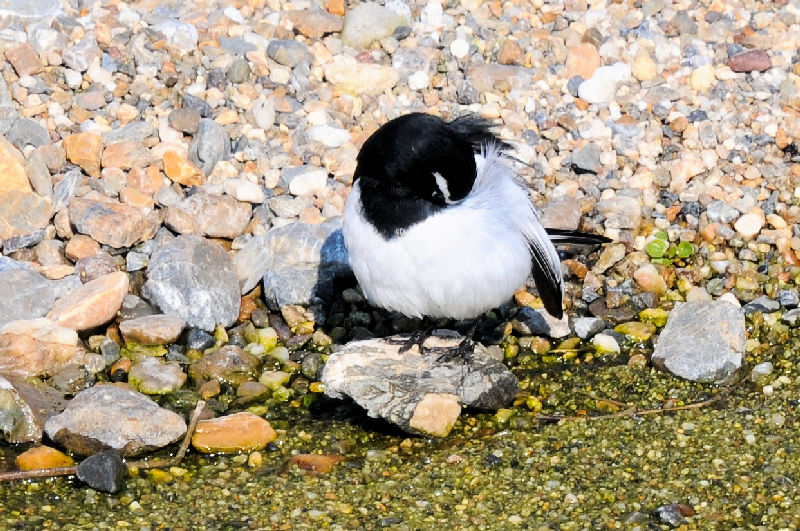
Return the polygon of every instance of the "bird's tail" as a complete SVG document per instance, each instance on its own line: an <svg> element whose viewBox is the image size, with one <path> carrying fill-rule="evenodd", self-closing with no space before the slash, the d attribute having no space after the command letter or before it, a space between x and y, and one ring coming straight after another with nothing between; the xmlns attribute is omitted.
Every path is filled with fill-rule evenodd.
<svg viewBox="0 0 800 531"><path fill-rule="evenodd" d="M586 233L574 230L557 229L551 228L545 228L546 231L551 241L557 245L599 245L612 242L609 238L595 234Z"/></svg>

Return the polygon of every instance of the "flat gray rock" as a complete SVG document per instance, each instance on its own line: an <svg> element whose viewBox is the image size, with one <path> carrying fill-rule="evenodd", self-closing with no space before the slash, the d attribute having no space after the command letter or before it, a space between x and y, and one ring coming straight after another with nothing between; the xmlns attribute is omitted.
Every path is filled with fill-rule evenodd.
<svg viewBox="0 0 800 531"><path fill-rule="evenodd" d="M100 384L80 392L69 403L63 412L48 419L45 425L45 431L49 437L79 455L91 455L109 448L114 448L125 456L133 456L169 445L183 436L187 428L182 416L163 408L141 393L111 384Z"/></svg>
<svg viewBox="0 0 800 531"><path fill-rule="evenodd" d="M677 305L670 313L666 326L658 338L652 360L655 365L673 374L692 381L721 383L729 379L740 367L743 361L745 344L745 324L744 311L739 307L724 301L693 301Z"/></svg>
<svg viewBox="0 0 800 531"><path fill-rule="evenodd" d="M218 324L228 327L234 323L238 315L240 304L240 290L231 260L225 250L217 244L195 235L184 235L176 238L155 251L147 268L147 280L142 289L143 295L158 306L163 313L180 317L189 325L211 331Z"/></svg>
<svg viewBox="0 0 800 531"><path fill-rule="evenodd" d="M225 160L230 157L230 141L227 134L221 125L210 119L201 119L194 140L189 149L189 160L201 168L204 174L208 176L220 160Z"/></svg>
<svg viewBox="0 0 800 531"><path fill-rule="evenodd" d="M384 338L350 342L341 350L330 355L321 375L326 395L335 398L349 397L366 410L369 416L383 418L408 432L439 436L447 435L459 416L462 406L488 410L498 409L505 406L517 395L518 379L499 361L490 357L481 346L477 346L470 362L465 364L461 359L441 363L433 351L420 355L416 347L404 353L398 353L400 345L388 343ZM458 345L459 339L432 337L426 340L425 347Z"/></svg>
<svg viewBox="0 0 800 531"><path fill-rule="evenodd" d="M11 269L3 270L0 266L0 291L3 295L0 299L0 326L13 320L38 318L44 316L51 308L55 300L55 292L50 280L37 272L27 269Z"/></svg>

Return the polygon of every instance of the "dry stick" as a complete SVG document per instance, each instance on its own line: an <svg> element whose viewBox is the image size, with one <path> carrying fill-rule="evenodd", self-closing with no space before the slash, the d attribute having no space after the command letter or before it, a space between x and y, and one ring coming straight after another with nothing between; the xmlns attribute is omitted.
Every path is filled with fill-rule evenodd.
<svg viewBox="0 0 800 531"><path fill-rule="evenodd" d="M149 461L144 460L127 462L126 466L130 472L133 469L147 469L160 468L179 465L185 456L192 436L196 428L202 410L205 405L205 401L199 401L197 404L192 416L184 438L178 451L175 456L169 459L157 459ZM18 471L0 472L0 482L28 479L47 478L60 476L75 475L77 472L77 466L63 467Z"/></svg>

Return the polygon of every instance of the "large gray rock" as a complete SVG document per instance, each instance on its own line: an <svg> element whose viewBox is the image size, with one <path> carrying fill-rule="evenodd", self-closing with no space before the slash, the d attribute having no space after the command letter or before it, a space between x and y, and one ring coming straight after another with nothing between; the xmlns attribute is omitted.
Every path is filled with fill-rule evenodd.
<svg viewBox="0 0 800 531"><path fill-rule="evenodd" d="M655 365L676 375L693 381L706 382L725 382L740 368L743 360L745 344L745 322L744 311L736 305L723 301L693 301L677 305L670 314L666 326L658 339L652 359Z"/></svg>
<svg viewBox="0 0 800 531"><path fill-rule="evenodd" d="M0 326L12 320L30 319L44 316L51 308L55 300L55 292L51 282L41 274L28 269L3 269L3 265L0 261L0 315Z"/></svg>
<svg viewBox="0 0 800 531"><path fill-rule="evenodd" d="M341 220L337 218L318 224L296 223L271 229L267 234L253 238L236 255L233 260L243 293L250 291L263 276L264 295L268 305L274 309L288 305L299 304L307 305L319 298L327 298L333 295L333 283L338 277L350 274L349 260L341 232Z"/></svg>
<svg viewBox="0 0 800 531"><path fill-rule="evenodd" d="M348 10L345 16L341 38L344 44L359 50L367 47L373 42L391 35L397 27L410 24L410 18L404 13L399 13L391 9L372 2L365 2L357 5L352 9Z"/></svg>
<svg viewBox="0 0 800 531"><path fill-rule="evenodd" d="M518 380L501 362L491 358L480 345L475 350L469 363L458 360L446 362L438 361L435 351L420 355L416 347L404 353L399 353L400 346L381 339L351 342L329 357L321 376L326 395L336 398L349 397L366 410L370 416L383 418L409 432L440 436L446 436L457 419L463 406L489 410L505 407L516 395L518 390ZM431 337L426 340L425 348L440 346L449 347L458 344L459 339Z"/></svg>
<svg viewBox="0 0 800 531"><path fill-rule="evenodd" d="M80 392L69 403L63 412L48 419L44 427L48 437L80 455L90 455L112 447L125 456L132 456L169 445L183 436L187 428L183 417L163 408L141 393L111 384L101 384Z"/></svg>
<svg viewBox="0 0 800 531"><path fill-rule="evenodd" d="M184 235L176 238L155 251L147 268L147 280L142 289L143 295L157 305L164 313L182 318L188 325L211 331L218 323L228 327L237 319L240 305L240 290L231 260L225 250L217 244L195 235Z"/></svg>

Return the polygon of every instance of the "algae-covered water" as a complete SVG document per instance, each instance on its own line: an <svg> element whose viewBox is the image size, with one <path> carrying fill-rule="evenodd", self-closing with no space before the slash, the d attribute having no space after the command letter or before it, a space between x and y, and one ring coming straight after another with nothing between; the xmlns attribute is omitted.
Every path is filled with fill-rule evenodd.
<svg viewBox="0 0 800 531"><path fill-rule="evenodd" d="M261 410L279 432L279 438L258 454L231 456L190 456L177 468L134 474L119 495L94 492L70 477L0 484L0 528L11 529L527 529L797 529L800 525L798 482L800 478L800 425L796 411L800 402L800 370L795 362L798 340L793 331L768 332L763 324L750 332L749 350L740 380L725 387L684 382L644 364L628 363L621 359L593 359L583 354L554 360L521 351L512 363L524 390L514 406L497 414L467 412L447 438L439 440L410 437L365 417L357 408L316 395L309 408L299 402ZM330 457L332 468L313 473L294 465L293 455L312 453ZM773 362L773 372L754 383L749 377L750 368L764 361ZM0 469L13 469L13 456L25 448L4 446ZM709 400L698 408L675 411L646 411L673 408ZM554 420L554 414L600 418Z"/></svg>

